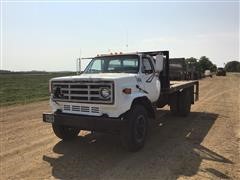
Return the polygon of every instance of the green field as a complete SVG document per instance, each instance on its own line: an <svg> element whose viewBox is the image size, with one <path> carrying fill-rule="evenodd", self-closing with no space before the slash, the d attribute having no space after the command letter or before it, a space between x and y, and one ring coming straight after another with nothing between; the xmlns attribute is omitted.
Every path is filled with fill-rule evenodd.
<svg viewBox="0 0 240 180"><path fill-rule="evenodd" d="M49 94L48 83L49 79L56 77L72 75L75 73L56 73L34 74L19 74L13 73L11 74L0 74L0 105L2 106L16 104L25 104L31 102L42 100L45 100L49 98Z"/></svg>

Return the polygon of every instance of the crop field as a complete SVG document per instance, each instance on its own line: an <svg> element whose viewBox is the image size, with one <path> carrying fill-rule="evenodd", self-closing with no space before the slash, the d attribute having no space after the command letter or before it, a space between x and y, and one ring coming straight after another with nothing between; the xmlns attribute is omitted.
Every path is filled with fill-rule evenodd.
<svg viewBox="0 0 240 180"><path fill-rule="evenodd" d="M45 100L49 98L48 82L50 78L62 76L73 75L73 73L56 73L34 74L21 74L13 73L11 74L0 74L0 104L1 106L17 104L22 103L20 104L25 104L31 102L42 100Z"/></svg>

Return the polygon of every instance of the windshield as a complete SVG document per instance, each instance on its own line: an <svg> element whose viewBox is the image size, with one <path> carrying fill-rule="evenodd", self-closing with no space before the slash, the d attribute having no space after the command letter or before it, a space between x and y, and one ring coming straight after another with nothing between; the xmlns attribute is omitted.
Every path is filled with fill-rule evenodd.
<svg viewBox="0 0 240 180"><path fill-rule="evenodd" d="M84 73L88 74L97 73L138 73L139 65L139 61L138 56L134 55L123 55L121 56L113 56L97 57L93 59L92 60L87 67L84 72Z"/></svg>

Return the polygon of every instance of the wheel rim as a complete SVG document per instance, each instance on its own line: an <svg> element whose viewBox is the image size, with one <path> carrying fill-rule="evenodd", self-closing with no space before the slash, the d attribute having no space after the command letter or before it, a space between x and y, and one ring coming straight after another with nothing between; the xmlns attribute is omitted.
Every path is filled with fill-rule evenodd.
<svg viewBox="0 0 240 180"><path fill-rule="evenodd" d="M146 131L146 121L144 116L142 115L141 115L137 117L135 121L135 138L137 142L142 142L144 140Z"/></svg>

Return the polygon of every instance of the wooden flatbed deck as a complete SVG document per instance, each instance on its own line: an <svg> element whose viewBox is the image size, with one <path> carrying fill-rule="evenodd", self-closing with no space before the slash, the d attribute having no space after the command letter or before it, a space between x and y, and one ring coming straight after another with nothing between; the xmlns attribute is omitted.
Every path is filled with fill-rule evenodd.
<svg viewBox="0 0 240 180"><path fill-rule="evenodd" d="M164 93L171 94L175 92L180 91L186 88L192 87L196 87L194 89L195 99L197 102L199 95L199 82L197 81L170 81L170 88Z"/></svg>

